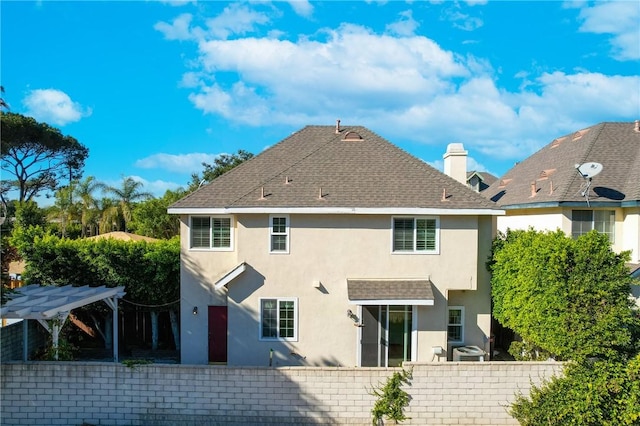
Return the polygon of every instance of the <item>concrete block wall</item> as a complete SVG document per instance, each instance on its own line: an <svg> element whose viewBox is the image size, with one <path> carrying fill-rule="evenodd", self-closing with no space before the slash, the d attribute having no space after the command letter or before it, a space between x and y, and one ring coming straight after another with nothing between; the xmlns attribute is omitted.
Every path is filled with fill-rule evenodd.
<svg viewBox="0 0 640 426"><path fill-rule="evenodd" d="M2 363L1 370L0 424L5 425L221 425L225 424L262 425L296 424L371 425L370 412L375 400L369 390L385 381L396 369L307 367L247 368L158 364L142 365L133 367L111 363L48 362ZM516 392L528 393L531 381L538 383L544 378L561 373L562 365L557 363L466 362L455 363L412 364L414 377L406 388L412 399L406 411L411 420L401 423L405 425L517 425L516 421L509 416L505 407L514 400Z"/></svg>

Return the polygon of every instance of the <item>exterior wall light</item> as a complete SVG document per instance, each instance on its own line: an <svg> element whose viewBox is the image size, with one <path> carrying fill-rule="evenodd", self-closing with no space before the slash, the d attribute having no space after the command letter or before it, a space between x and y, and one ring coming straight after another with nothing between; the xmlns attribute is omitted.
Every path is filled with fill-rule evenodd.
<svg viewBox="0 0 640 426"><path fill-rule="evenodd" d="M193 315L197 315L198 313L198 307L196 306L194 306L193 311L192 310Z"/></svg>

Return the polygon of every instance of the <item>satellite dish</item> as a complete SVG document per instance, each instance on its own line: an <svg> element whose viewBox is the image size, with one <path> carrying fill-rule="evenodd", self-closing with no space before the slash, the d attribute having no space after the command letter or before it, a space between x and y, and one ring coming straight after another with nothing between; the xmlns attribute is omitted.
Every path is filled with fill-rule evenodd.
<svg viewBox="0 0 640 426"><path fill-rule="evenodd" d="M589 191L591 184L592 178L596 176L603 171L603 165L599 163L593 162L586 162L581 165L577 163L575 166L578 172L586 181L580 189L580 192L583 197L585 197L588 207L589 205Z"/></svg>
<svg viewBox="0 0 640 426"><path fill-rule="evenodd" d="M585 178L590 179L601 173L603 169L603 165L599 163L593 162L588 162L581 165L576 165L578 172Z"/></svg>

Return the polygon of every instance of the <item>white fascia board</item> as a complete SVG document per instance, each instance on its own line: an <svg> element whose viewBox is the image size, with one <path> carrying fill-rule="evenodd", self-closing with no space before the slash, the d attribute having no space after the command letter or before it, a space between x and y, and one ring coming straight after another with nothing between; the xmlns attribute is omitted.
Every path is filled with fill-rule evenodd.
<svg viewBox="0 0 640 426"><path fill-rule="evenodd" d="M363 306L368 305L413 305L430 306L434 306L434 299L375 299L359 300L355 299L353 300L349 300L350 304Z"/></svg>
<svg viewBox="0 0 640 426"><path fill-rule="evenodd" d="M366 215L403 215L440 216L451 215L474 216L486 215L497 216L505 215L505 210L483 209L451 209L429 208L359 208L323 207L319 208L313 207L232 207L228 208L168 208L168 214L191 215L217 215L240 214L343 214Z"/></svg>

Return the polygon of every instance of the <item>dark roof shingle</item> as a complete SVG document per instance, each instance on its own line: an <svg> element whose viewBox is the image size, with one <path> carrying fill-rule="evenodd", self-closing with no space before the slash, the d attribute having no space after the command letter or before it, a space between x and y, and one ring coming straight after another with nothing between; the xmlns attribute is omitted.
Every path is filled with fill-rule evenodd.
<svg viewBox="0 0 640 426"><path fill-rule="evenodd" d="M640 132L636 131L634 123L618 122L609 122L596 125L556 139L523 161L517 164L481 194L496 202L503 208L511 206L536 205L542 206L568 202L585 202L586 198L582 194L586 180L578 172L575 166L590 162L596 162L603 165L603 171L593 178L588 193L589 202L593 205L600 203L624 203L640 201Z"/></svg>
<svg viewBox="0 0 640 426"><path fill-rule="evenodd" d="M334 126L307 126L253 158L245 162L174 204L171 208L197 209L202 208L304 207L387 208L489 209L498 209L494 203L453 179L433 168L423 161L407 153L366 128L358 126L345 126L337 135ZM344 140L344 135L352 131L363 137Z"/></svg>

